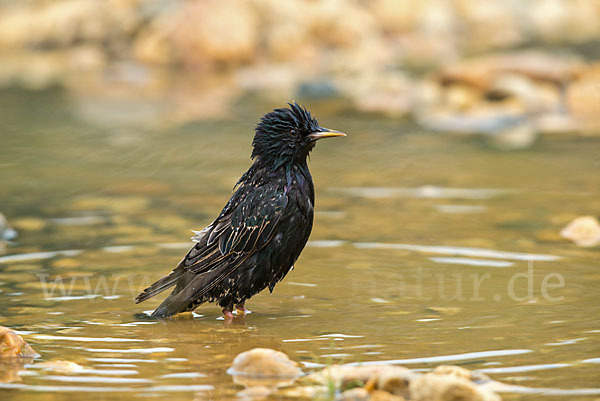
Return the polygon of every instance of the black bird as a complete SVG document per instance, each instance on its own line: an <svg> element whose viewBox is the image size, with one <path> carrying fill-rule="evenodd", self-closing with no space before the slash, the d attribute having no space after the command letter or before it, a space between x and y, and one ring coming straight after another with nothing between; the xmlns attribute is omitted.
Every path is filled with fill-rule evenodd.
<svg viewBox="0 0 600 401"><path fill-rule="evenodd" d="M289 108L276 109L262 117L255 130L252 155L253 164L241 177L234 188L234 193L216 219L191 239L196 243L170 274L157 281L137 296L136 303L141 302L173 286L174 290L153 313L153 317L164 318L180 312L191 311L204 302L216 302L221 306L226 319L232 319L234 306L240 313L246 313L245 301L267 287L272 292L274 287L292 268L308 240L313 225L314 187L307 163L307 157L318 139L346 135L340 132L321 127L306 109L294 102L289 104Z"/></svg>

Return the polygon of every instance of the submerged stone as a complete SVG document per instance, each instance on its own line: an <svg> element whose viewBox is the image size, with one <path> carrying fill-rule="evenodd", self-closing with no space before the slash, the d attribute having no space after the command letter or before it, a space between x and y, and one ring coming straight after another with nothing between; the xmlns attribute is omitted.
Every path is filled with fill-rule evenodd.
<svg viewBox="0 0 600 401"><path fill-rule="evenodd" d="M265 386L252 386L238 392L237 396L243 399L262 399L267 397L274 391L270 388Z"/></svg>
<svg viewBox="0 0 600 401"><path fill-rule="evenodd" d="M369 401L405 401L405 398L401 396L392 394L388 392L379 390L373 390L370 394Z"/></svg>
<svg viewBox="0 0 600 401"><path fill-rule="evenodd" d="M260 386L273 387L278 387L291 384L302 372L297 363L289 359L287 355L281 352L266 348L255 348L237 355L227 373L233 376L235 383L248 387Z"/></svg>
<svg viewBox="0 0 600 401"><path fill-rule="evenodd" d="M592 247L600 244L600 225L597 219L592 216L580 216L575 219L564 228L561 230L560 235L564 238L572 240L577 246L586 247Z"/></svg>
<svg viewBox="0 0 600 401"><path fill-rule="evenodd" d="M0 241L8 241L12 240L17 237L17 232L9 226L9 225L5 217L1 212L0 214Z"/></svg>
<svg viewBox="0 0 600 401"><path fill-rule="evenodd" d="M33 367L56 372L63 373L73 373L82 371L84 368L80 365L74 362L63 360L55 360L51 361L48 361L35 364Z"/></svg>
<svg viewBox="0 0 600 401"><path fill-rule="evenodd" d="M343 392L340 397L340 401L365 401L369 400L370 393L364 388L362 387L358 387L356 388L350 389Z"/></svg>
<svg viewBox="0 0 600 401"><path fill-rule="evenodd" d="M311 374L306 378L310 382L325 385L332 382L338 387L344 390L360 387L367 386L374 390L381 390L393 394L408 397L408 388L410 380L418 374L402 366L382 365L354 366L355 365L332 365L319 372Z"/></svg>
<svg viewBox="0 0 600 401"><path fill-rule="evenodd" d="M33 358L39 356L25 341L22 337L7 327L0 326L0 360L3 360L15 358Z"/></svg>
<svg viewBox="0 0 600 401"><path fill-rule="evenodd" d="M500 401L500 397L488 389L477 385L465 377L465 372L461 370L452 370L449 375L442 372L434 372L423 375L410 383L410 399L415 401Z"/></svg>
<svg viewBox="0 0 600 401"><path fill-rule="evenodd" d="M350 401L501 401L500 397L492 389L501 388L502 384L494 381L484 374L472 371L458 366L440 365L431 372L423 374L411 370L405 367L386 364L364 365L331 365L309 375L300 380L292 387L296 378L301 372L296 363L292 361L284 353L268 349L256 348L236 356L228 372L234 377L234 383L243 385L247 388L238 393L239 397L255 399L275 396L287 398L334 399Z"/></svg>
<svg viewBox="0 0 600 401"><path fill-rule="evenodd" d="M6 327L0 326L0 383L8 383L20 380L19 371L21 371L26 363L31 363L35 357L39 356L17 333Z"/></svg>

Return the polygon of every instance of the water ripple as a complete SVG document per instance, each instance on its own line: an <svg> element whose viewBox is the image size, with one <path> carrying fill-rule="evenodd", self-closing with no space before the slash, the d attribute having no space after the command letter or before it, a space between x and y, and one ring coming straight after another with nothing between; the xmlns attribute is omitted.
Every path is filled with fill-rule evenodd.
<svg viewBox="0 0 600 401"><path fill-rule="evenodd" d="M467 258L451 257L430 257L429 259L434 262L438 263L447 264L457 264L462 265L477 266L498 267L500 268L513 266L515 264L513 262L498 260L472 259Z"/></svg>
<svg viewBox="0 0 600 401"><path fill-rule="evenodd" d="M33 336L33 338L44 340L65 340L69 341L90 342L143 342L146 340L138 339L121 338L105 337L79 337L59 336L38 334Z"/></svg>
<svg viewBox="0 0 600 401"><path fill-rule="evenodd" d="M106 363L155 363L158 361L154 360L144 359L122 358L88 358L87 361Z"/></svg>
<svg viewBox="0 0 600 401"><path fill-rule="evenodd" d="M395 243L378 243L360 242L353 245L360 249L380 249L405 250L425 253L429 253L475 257L493 258L528 261L553 261L561 259L560 256L545 254L537 254L514 252L510 252L500 251L492 249L448 246L422 245Z"/></svg>
<svg viewBox="0 0 600 401"><path fill-rule="evenodd" d="M475 352L442 356L438 356L418 358L404 359L390 360L372 361L350 364L355 366L366 365L393 364L407 364L430 363L436 363L467 360L472 359L487 358L523 354L533 352L532 350L522 349L516 349L514 350L498 350Z"/></svg>
<svg viewBox="0 0 600 401"><path fill-rule="evenodd" d="M347 242L343 240L312 240L314 241L309 241L307 242L307 246L313 247L324 248L328 248L339 247L345 244Z"/></svg>
<svg viewBox="0 0 600 401"><path fill-rule="evenodd" d="M534 371L560 368L572 366L571 364L561 363L554 364L544 364L534 365L514 366L508 367L490 368L478 369L478 372L489 374L494 374L517 373Z"/></svg>
<svg viewBox="0 0 600 401"><path fill-rule="evenodd" d="M20 389L28 391L45 392L197 392L214 390L214 386L210 385L164 385L141 388L123 387L97 387L75 386L62 386L40 385L27 385L19 383L0 383L0 389Z"/></svg>
<svg viewBox="0 0 600 401"><path fill-rule="evenodd" d="M136 378L104 377L90 376L67 376L50 375L46 376L42 376L41 378L47 380L51 380L63 382L78 383L98 383L121 384L146 383L153 382L150 379Z"/></svg>
<svg viewBox="0 0 600 401"><path fill-rule="evenodd" d="M413 198L418 198L441 199L447 198L454 199L487 199L513 191L501 189L471 188L456 188L442 187L426 185L421 187L411 188L377 187L351 187L329 188L330 190L351 196L375 199L404 197Z"/></svg>
<svg viewBox="0 0 600 401"><path fill-rule="evenodd" d="M506 392L522 394L538 394L542 395L565 396L600 395L600 388L591 388L569 389L547 388L540 388L503 384L493 388L496 392Z"/></svg>
<svg viewBox="0 0 600 401"><path fill-rule="evenodd" d="M198 378L207 377L206 375L201 373L195 372L184 372L180 373L177 373L165 374L160 377L162 378Z"/></svg>
<svg viewBox="0 0 600 401"><path fill-rule="evenodd" d="M4 263L26 261L34 260L47 259L51 258L55 256L66 256L71 257L80 254L83 250L60 250L62 251L39 252L20 254L9 255L0 257L0 263Z"/></svg>
<svg viewBox="0 0 600 401"><path fill-rule="evenodd" d="M108 353L138 353L143 354L158 353L171 352L175 350L173 348L165 347L158 347L156 348L147 348L125 349L104 349L84 348L84 350L89 352Z"/></svg>

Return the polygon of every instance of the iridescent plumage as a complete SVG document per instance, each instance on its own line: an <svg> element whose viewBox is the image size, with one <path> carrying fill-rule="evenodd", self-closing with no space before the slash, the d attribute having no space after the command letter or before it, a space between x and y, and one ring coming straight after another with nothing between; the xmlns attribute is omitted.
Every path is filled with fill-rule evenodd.
<svg viewBox="0 0 600 401"><path fill-rule="evenodd" d="M216 219L192 238L196 243L171 273L157 281L137 296L136 302L141 302L173 286L174 290L152 314L156 317L167 317L180 312L191 311L204 302L216 302L221 306L226 317L230 318L234 306L244 310L244 302L267 287L272 291L274 287L292 268L308 240L313 224L314 187L307 163L307 157L317 139L345 135L339 132L322 128L306 109L295 103L290 103L288 108L277 109L263 116L256 128L253 142L252 165L237 182L232 196Z"/></svg>

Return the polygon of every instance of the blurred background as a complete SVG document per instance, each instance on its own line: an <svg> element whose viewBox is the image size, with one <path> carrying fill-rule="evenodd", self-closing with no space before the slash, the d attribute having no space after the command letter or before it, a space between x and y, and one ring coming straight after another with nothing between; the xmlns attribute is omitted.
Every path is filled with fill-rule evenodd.
<svg viewBox="0 0 600 401"><path fill-rule="evenodd" d="M476 1L472 0L294 0L202 1L126 0L6 0L0 1L0 87L14 87L34 92L55 88L67 93L75 113L94 122L151 126L176 125L202 119L231 118L231 107L246 96L255 95L279 104L292 98L300 100L331 99L342 101L342 108L363 113L376 113L397 118L406 116L436 131L499 133L518 126L519 132L507 134L507 146L527 146L539 132L561 132L598 133L600 94L600 4L595 0Z"/></svg>
<svg viewBox="0 0 600 401"><path fill-rule="evenodd" d="M120 400L126 392L150 391L147 396L171 392L170 400L202 399L232 397L240 390L225 372L235 355L256 345L281 349L310 369L330 363L395 360L427 371L439 363L460 363L514 386L504 399L598 400L599 342L600 146L600 0L187 0L0 0L0 324L17 329L44 359L70 360L86 368L78 373L60 375L19 366L0 379L20 384L0 384L2 400L28 400L60 400L66 392L98 392L103 400ZM315 223L311 239L294 269L272 294L263 292L248 302L253 314L232 327L224 327L218 307L206 305L172 322L147 321L144 314L158 305L161 295L139 306L132 302L137 292L172 268L190 246L189 233L210 223L230 196L233 185L250 164L252 132L261 115L294 99L305 105L323 126L349 133L346 138L318 142L309 162L316 189ZM565 285L551 288L549 299L540 292L546 276L559 274ZM521 275L512 298L508 286L514 276L531 271L531 286ZM474 290L471 276L490 275ZM64 280L65 287L47 285L40 279Z"/></svg>

